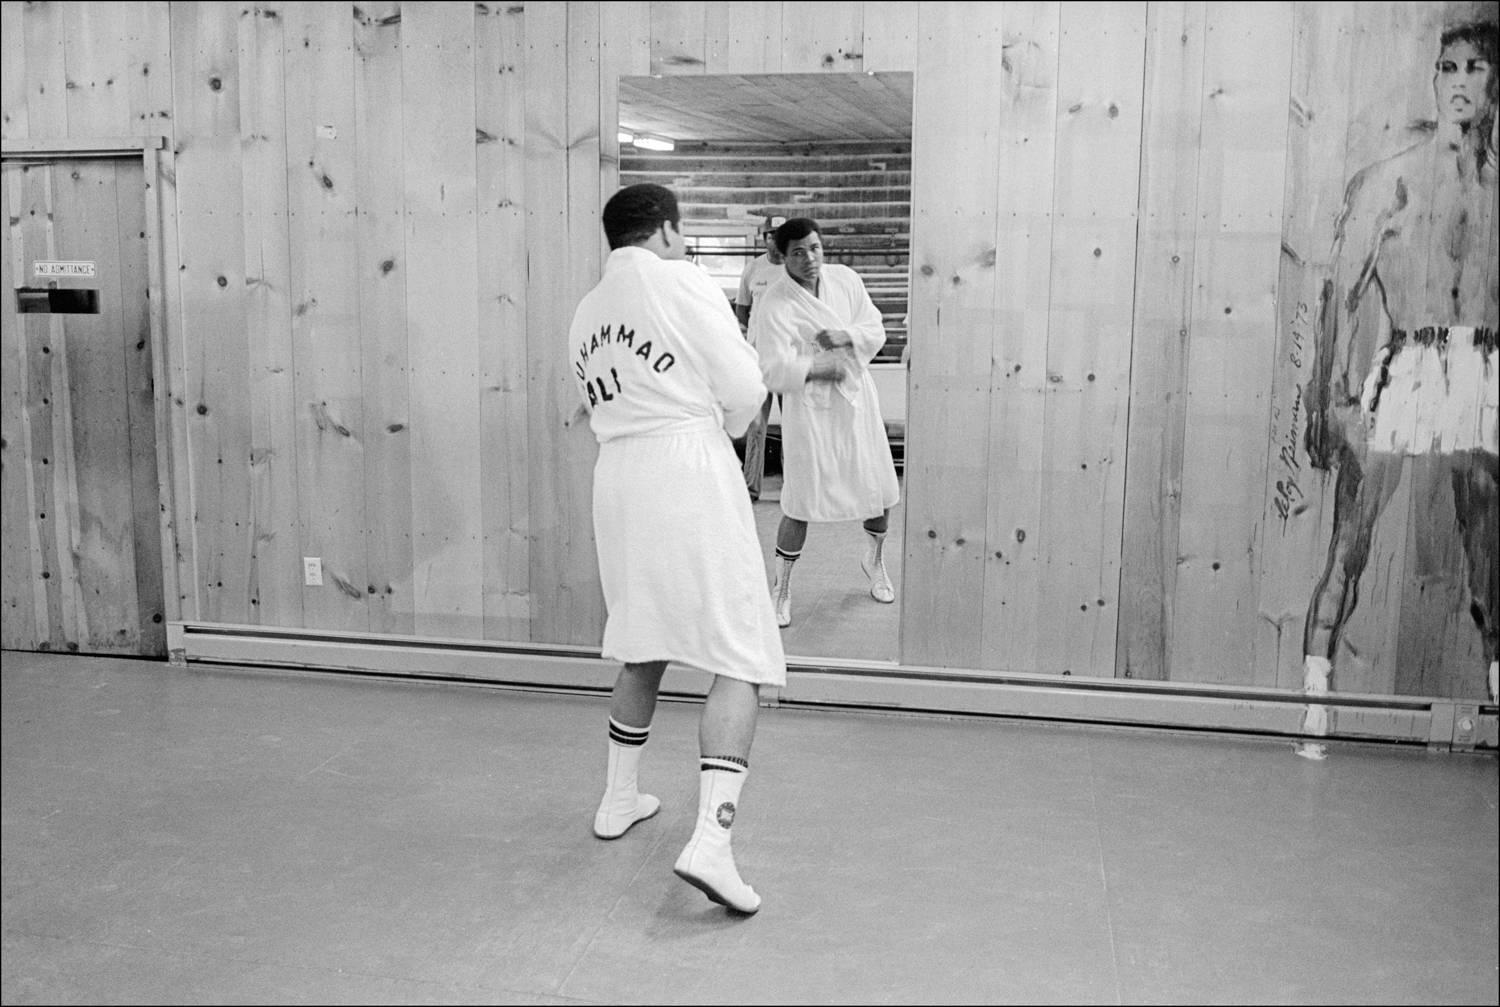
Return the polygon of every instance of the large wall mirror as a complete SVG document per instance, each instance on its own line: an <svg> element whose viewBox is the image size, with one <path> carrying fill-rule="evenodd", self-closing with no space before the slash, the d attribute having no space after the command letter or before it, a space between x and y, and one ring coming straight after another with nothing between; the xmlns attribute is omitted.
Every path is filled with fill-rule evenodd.
<svg viewBox="0 0 1500 1007"><path fill-rule="evenodd" d="M774 75L692 75L621 78L619 89L620 185L655 181L677 192L692 257L716 278L729 301L735 301L745 267L765 251L761 234L767 219L809 217L819 222L826 261L848 266L858 274L885 323L886 342L870 367L902 491L902 502L891 509L883 554L896 597L892 603L876 602L861 563L868 541L860 521L812 524L791 578L792 624L782 631L788 657L881 662L898 661L903 556L911 203L912 75L908 72ZM757 528L770 567L781 516L781 413L773 402L761 441L753 434L736 445L747 465L747 485L755 487Z"/></svg>

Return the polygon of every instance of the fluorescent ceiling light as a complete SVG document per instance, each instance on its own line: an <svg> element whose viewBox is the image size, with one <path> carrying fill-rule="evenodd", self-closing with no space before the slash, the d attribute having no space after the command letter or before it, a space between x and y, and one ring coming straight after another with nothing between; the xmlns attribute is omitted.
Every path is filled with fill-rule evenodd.
<svg viewBox="0 0 1500 1007"><path fill-rule="evenodd" d="M676 148L673 140L646 136L637 136L634 140L634 145L639 148L656 151L672 151Z"/></svg>
<svg viewBox="0 0 1500 1007"><path fill-rule="evenodd" d="M634 137L632 133L622 130L617 132L617 142L621 144L630 144L634 142Z"/></svg>

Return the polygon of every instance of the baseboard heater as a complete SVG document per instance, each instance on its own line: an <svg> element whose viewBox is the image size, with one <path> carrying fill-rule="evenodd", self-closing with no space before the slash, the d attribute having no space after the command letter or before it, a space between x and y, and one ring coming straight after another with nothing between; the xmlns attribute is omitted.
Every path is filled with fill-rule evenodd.
<svg viewBox="0 0 1500 1007"><path fill-rule="evenodd" d="M1291 690L1002 672L975 672L880 663L789 657L787 686L762 691L762 704L771 707L868 710L915 715L1010 718L1174 730L1299 738L1307 698ZM229 665L455 682L537 691L606 694L612 688L619 664L602 659L597 648L563 645L532 645L426 637L305 630L175 621L168 626L169 659L175 665ZM1500 740L1500 710L1491 704L1453 699L1336 693L1326 697L1330 726L1326 740L1407 744L1447 751L1495 751ZM672 665L662 683L665 699L702 700L712 678L700 670Z"/></svg>

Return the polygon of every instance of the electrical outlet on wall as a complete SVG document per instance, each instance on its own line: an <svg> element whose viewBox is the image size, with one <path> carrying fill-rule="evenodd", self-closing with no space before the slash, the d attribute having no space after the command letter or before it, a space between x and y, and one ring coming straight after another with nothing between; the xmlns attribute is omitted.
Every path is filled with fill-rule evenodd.
<svg viewBox="0 0 1500 1007"><path fill-rule="evenodd" d="M1456 707L1452 748L1456 751L1472 751L1476 745L1478 728L1479 710L1477 705L1460 704Z"/></svg>
<svg viewBox="0 0 1500 1007"><path fill-rule="evenodd" d="M321 586L323 582L321 557L304 557L304 576L305 584L309 586Z"/></svg>

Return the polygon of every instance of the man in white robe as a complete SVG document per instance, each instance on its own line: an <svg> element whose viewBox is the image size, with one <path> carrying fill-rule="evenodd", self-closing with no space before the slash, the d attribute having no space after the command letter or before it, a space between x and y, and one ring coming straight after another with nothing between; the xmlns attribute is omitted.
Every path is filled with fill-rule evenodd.
<svg viewBox="0 0 1500 1007"><path fill-rule="evenodd" d="M822 240L816 220L795 217L778 227L775 240L785 262L786 276L771 284L757 301L750 319L750 343L756 348L766 385L782 397L783 513L776 544L776 573L772 591L778 626L791 624L790 572L805 543L808 523L862 520L867 537L862 563L875 601L891 604L896 596L884 566L883 549L890 509L899 501L899 485L874 382L867 368L886 340L883 320L858 275L850 267L824 262Z"/></svg>
<svg viewBox="0 0 1500 1007"><path fill-rule="evenodd" d="M785 659L765 585L766 570L732 437L743 432L767 395L754 352L714 279L686 259L676 196L661 186L646 184L622 188L604 207L603 224L611 249L600 283L580 301L568 334L574 377L600 446L592 490L595 537L607 616L602 655L625 663L612 692L606 787L593 823L596 836L612 840L659 811L658 798L638 791L637 772L667 663L676 661L714 674L700 722L700 795L697 825L673 870L716 902L747 915L758 910L761 899L738 874L730 844L730 830L747 773L762 684L785 685Z"/></svg>

